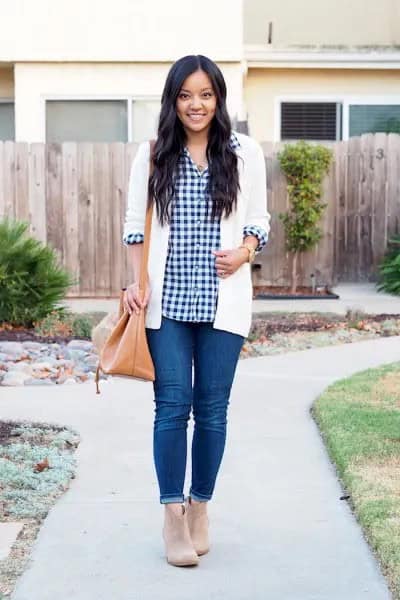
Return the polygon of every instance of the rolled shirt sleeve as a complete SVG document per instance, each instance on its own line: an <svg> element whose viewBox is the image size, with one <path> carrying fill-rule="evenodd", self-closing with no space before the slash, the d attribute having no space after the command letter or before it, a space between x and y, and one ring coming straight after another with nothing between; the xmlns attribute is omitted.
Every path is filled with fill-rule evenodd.
<svg viewBox="0 0 400 600"><path fill-rule="evenodd" d="M250 236L255 236L258 240L258 244L256 248L255 247L255 252L258 253L264 248L267 242L268 238L268 233L264 229L259 226L255 225L246 225L243 229L243 237Z"/></svg>

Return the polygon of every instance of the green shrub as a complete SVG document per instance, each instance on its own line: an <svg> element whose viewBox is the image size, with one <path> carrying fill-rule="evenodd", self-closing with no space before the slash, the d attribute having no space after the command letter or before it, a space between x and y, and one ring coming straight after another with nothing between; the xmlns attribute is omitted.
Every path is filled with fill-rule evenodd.
<svg viewBox="0 0 400 600"><path fill-rule="evenodd" d="M93 327L98 324L107 313L103 312L77 313L73 313L66 307L59 307L50 313L43 319L34 323L35 331L38 335L50 337L72 337L90 340Z"/></svg>
<svg viewBox="0 0 400 600"><path fill-rule="evenodd" d="M91 333L93 326L93 320L85 315L76 315L74 319L73 318L72 329L73 335L78 338L91 339Z"/></svg>
<svg viewBox="0 0 400 600"><path fill-rule="evenodd" d="M34 322L35 332L42 336L54 337L58 336L67 337L71 337L73 330L73 315L69 313L65 307L60 307L53 310L41 320Z"/></svg>
<svg viewBox="0 0 400 600"><path fill-rule="evenodd" d="M318 223L326 204L321 201L323 179L329 168L333 154L331 150L321 145L312 145L302 140L294 144L286 144L283 150L279 152L277 156L288 183L287 188L290 204L289 212L279 214L279 218L282 220L286 237L286 249L292 253L292 293L296 292L297 280L297 261L299 253L313 248L321 238L322 234Z"/></svg>
<svg viewBox="0 0 400 600"><path fill-rule="evenodd" d="M53 249L25 233L29 226L29 223L16 221L6 218L0 222L0 322L7 322L14 326L32 327L33 323L47 316L65 296L68 287L76 283L65 269L57 264L57 258Z"/></svg>
<svg viewBox="0 0 400 600"><path fill-rule="evenodd" d="M379 278L376 286L379 291L385 291L393 294L400 295L400 235L397 235L389 240L388 247L384 257L378 267L378 276Z"/></svg>

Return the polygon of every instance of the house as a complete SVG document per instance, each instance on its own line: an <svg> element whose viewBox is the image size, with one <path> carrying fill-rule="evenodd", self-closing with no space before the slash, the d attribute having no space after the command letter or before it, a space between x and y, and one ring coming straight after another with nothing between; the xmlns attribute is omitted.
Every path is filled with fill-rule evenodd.
<svg viewBox="0 0 400 600"><path fill-rule="evenodd" d="M0 8L2 31L0 38L0 139L30 142L91 141L139 141L152 135L159 107L162 88L170 66L178 57L194 53L202 53L213 57L223 70L229 90L229 113L240 119L243 101L242 46L242 6L240 0L203 0L201 7L194 1L130 0L100 0L85 2L77 0L39 0L33 3L7 3Z"/></svg>
<svg viewBox="0 0 400 600"><path fill-rule="evenodd" d="M244 61L246 68L244 94L249 130L259 140L279 141L297 139L322 140L344 140L363 133L384 132L400 132L400 3L396 0L334 0L244 0Z"/></svg>
<svg viewBox="0 0 400 600"><path fill-rule="evenodd" d="M155 133L162 89L168 69L174 60L191 52L208 55L218 63L226 78L228 89L228 107L233 124L260 140L277 141L295 139L338 140L373 131L400 131L400 3L396 0L334 0L243 0L204 0L200 5L192 0L179 1L101 0L83 3L76 0L40 0L34 3L5 3L0 9L2 32L0 40L0 139L33 142L88 141L142 141Z"/></svg>

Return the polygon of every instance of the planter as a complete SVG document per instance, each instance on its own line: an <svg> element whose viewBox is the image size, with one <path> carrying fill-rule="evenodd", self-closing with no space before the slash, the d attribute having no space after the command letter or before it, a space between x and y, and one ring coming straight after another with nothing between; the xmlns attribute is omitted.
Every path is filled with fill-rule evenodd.
<svg viewBox="0 0 400 600"><path fill-rule="evenodd" d="M287 299L294 300L315 299L319 300L326 299L339 299L338 295L332 292L325 286L317 286L314 291L311 286L298 286L295 294L291 294L289 286L263 286L253 285L253 299L256 300L260 299L283 300Z"/></svg>

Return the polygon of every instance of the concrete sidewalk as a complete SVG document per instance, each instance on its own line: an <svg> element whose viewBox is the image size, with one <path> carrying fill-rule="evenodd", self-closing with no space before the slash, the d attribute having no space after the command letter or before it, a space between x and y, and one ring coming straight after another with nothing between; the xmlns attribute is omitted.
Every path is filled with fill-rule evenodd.
<svg viewBox="0 0 400 600"><path fill-rule="evenodd" d="M12 600L185 600L376 600L390 600L390 595L376 562L346 501L340 501L342 491L309 409L316 396L332 381L363 369L400 359L400 338L395 337L268 357L240 360L231 396L227 444L214 495L209 507L211 548L198 567L188 569L169 566L165 559L161 532L164 508L159 504L157 483L152 460L153 397L151 384L119 379L109 383L101 382L101 394L96 396L94 383L56 388L10 388L3 390L0 402L1 418L24 418L68 424L80 432L82 440L77 452L78 466L77 477L47 516L35 544L30 565L19 581ZM190 485L190 454L189 450L185 495ZM192 434L192 420L189 429L189 445Z"/></svg>
<svg viewBox="0 0 400 600"><path fill-rule="evenodd" d="M348 308L357 308L371 314L388 313L400 314L400 296L377 292L374 283L343 283L332 289L335 293L339 295L340 299L284 300L254 300L252 307L253 313L277 311L298 312L331 312L341 314L345 314ZM94 311L106 311L117 310L118 304L118 299L91 299L80 298L67 300L63 304L67 306L72 310L77 312Z"/></svg>

